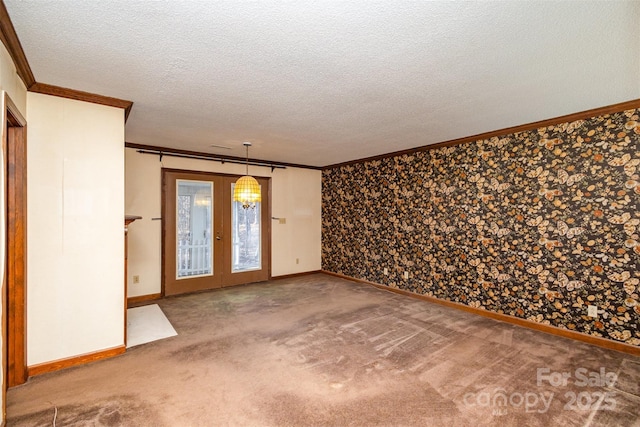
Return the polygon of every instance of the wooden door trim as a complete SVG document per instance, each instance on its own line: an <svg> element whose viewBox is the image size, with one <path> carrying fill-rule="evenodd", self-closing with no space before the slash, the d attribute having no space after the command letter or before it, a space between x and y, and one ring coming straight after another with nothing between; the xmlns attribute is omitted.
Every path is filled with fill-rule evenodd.
<svg viewBox="0 0 640 427"><path fill-rule="evenodd" d="M3 152L5 157L5 212L6 216L5 223L6 228L5 239L5 259L6 263L2 286L3 312L3 332L4 350L2 355L3 383L4 389L26 382L28 375L26 353L26 292L27 270L26 266L27 224L27 197L26 120L6 92L4 98L6 118L3 124L2 133ZM6 401L3 401L3 412L6 408Z"/></svg>
<svg viewBox="0 0 640 427"><path fill-rule="evenodd" d="M238 178L242 176L238 174L222 173L213 172L207 171L196 170L184 169L162 168L162 172L166 171L173 173L185 173L190 174L215 176L224 177L229 177ZM271 177L262 175L252 174L253 177L257 178L261 178L270 179Z"/></svg>
<svg viewBox="0 0 640 427"><path fill-rule="evenodd" d="M161 221L160 219L161 225L161 277L161 281L160 298L165 297L165 266L166 262L165 251L165 221L164 209L166 202L166 190L165 192L167 178L165 172L165 168L161 168Z"/></svg>
<svg viewBox="0 0 640 427"><path fill-rule="evenodd" d="M272 276L272 220L273 216L272 211L272 179L268 179L268 187L267 191L269 203L268 204L268 214L267 216L268 220L265 225L269 229L267 230L268 240L268 253L267 257L268 267L268 279L271 280Z"/></svg>

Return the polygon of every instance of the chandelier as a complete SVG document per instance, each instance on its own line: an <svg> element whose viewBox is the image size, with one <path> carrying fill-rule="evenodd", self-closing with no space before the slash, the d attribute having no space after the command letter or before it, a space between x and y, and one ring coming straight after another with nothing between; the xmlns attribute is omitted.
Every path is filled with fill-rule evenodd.
<svg viewBox="0 0 640 427"><path fill-rule="evenodd" d="M249 142L244 142L243 144L246 148L246 175L239 178L235 183L233 195L233 201L241 202L244 209L255 208L256 203L261 201L261 189L259 184L255 178L249 175L248 171L249 161L248 151L250 146L253 145Z"/></svg>

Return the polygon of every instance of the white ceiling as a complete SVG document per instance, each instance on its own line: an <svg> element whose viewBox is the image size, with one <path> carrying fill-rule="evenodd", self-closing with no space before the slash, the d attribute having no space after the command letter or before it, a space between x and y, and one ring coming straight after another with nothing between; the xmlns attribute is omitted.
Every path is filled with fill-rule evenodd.
<svg viewBox="0 0 640 427"><path fill-rule="evenodd" d="M4 0L37 81L134 101L134 106L126 126L127 142L238 156L244 155L242 141L252 141L251 158L322 166L462 137L634 99L640 98L640 2L533 1L505 2L348 1L176 1L104 0L26 1ZM211 144L230 146L232 150L212 148Z"/></svg>

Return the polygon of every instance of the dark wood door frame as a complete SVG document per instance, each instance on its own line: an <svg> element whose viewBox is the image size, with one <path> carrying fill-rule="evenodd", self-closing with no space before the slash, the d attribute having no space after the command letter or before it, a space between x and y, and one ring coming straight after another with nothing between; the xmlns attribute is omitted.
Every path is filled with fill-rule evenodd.
<svg viewBox="0 0 640 427"><path fill-rule="evenodd" d="M26 295L27 267L26 261L27 229L27 155L26 146L27 130L26 121L9 96L5 93L4 100L6 120L3 124L3 135L2 140L6 174L5 181L5 222L6 226L5 243L5 254L6 266L2 284L3 336L5 350L3 354L3 389L25 383L27 379L26 338Z"/></svg>

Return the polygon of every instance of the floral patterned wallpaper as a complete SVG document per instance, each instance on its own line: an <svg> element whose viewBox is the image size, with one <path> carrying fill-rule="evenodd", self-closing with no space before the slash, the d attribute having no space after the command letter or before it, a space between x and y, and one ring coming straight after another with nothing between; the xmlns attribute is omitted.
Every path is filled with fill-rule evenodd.
<svg viewBox="0 0 640 427"><path fill-rule="evenodd" d="M538 322L640 346L639 262L640 258L640 145L640 110L631 110L468 143L324 170L323 175L323 233L322 264L324 270ZM598 318L587 317L587 304L598 306Z"/></svg>

